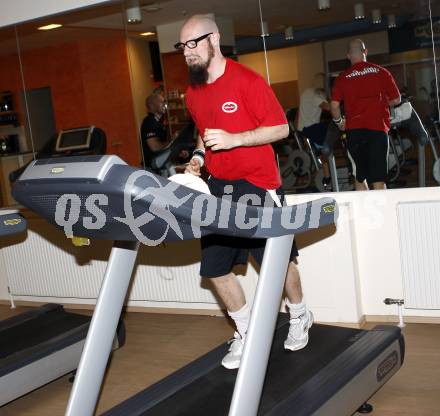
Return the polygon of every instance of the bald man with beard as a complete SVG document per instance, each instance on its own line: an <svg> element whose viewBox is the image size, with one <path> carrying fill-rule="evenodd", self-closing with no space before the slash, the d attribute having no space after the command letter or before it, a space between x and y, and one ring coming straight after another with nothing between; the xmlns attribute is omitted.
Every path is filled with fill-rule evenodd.
<svg viewBox="0 0 440 416"><path fill-rule="evenodd" d="M264 205L267 200L273 205L281 205L284 199L279 172L271 144L288 136L288 125L283 110L271 89L262 77L244 66L223 56L220 50L220 33L215 21L207 15L195 15L185 22L180 33L180 41L174 46L183 53L189 69L189 86L186 96L186 103L200 134L196 149L186 171L199 176L203 164L210 175L208 185L212 194L220 198L225 196L235 202ZM225 306L237 329L232 340L229 352L222 360L222 365L229 369L239 368L250 317L250 308L246 301L242 287L232 270L236 264L246 264L250 253L261 266L266 240L247 239L218 235L210 235L201 238L202 256L200 273L203 278L209 278L215 291ZM308 331L313 322L313 316L304 303L299 272L296 263L298 252L294 243L292 250L285 283L286 303L290 313L290 328L284 346L288 350L294 351L304 348L308 342Z"/></svg>
<svg viewBox="0 0 440 416"><path fill-rule="evenodd" d="M399 90L390 72L381 66L367 62L368 51L362 39L354 39L349 42L347 50L347 56L352 66L339 75L335 82L332 93L331 109L333 120L342 131L347 130L347 141L348 153L352 164L356 190L368 190L370 185L375 189L385 189L388 172L388 132L390 128L390 114L389 107L398 105L401 99ZM341 114L341 102L344 102L345 119Z"/></svg>

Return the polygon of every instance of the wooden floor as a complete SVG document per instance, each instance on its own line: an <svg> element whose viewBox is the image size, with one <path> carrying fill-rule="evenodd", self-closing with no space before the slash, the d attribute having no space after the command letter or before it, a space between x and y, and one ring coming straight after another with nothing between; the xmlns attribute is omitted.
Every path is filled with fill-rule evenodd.
<svg viewBox="0 0 440 416"><path fill-rule="evenodd" d="M126 345L114 353L107 375L97 411L97 415L155 382L231 337L232 329L225 318L201 316L128 313L125 318L127 333ZM406 342L406 355L404 367L374 396L370 403L374 405L374 416L435 416L440 414L440 325L410 324L404 330ZM0 408L0 416L52 416L63 415L71 386L67 375L7 405ZM26 309L21 307L12 312L7 306L0 305L0 320Z"/></svg>

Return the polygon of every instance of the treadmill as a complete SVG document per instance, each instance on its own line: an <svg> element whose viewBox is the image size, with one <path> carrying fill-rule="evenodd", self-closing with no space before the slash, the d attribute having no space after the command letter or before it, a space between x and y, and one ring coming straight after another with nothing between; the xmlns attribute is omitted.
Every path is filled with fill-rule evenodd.
<svg viewBox="0 0 440 416"><path fill-rule="evenodd" d="M138 168L130 167L115 155L35 160L17 181L12 193L15 199L64 231L67 237L86 243L89 238L115 240L65 415L72 416L90 416L94 413L118 320L128 288L140 243L156 245L166 241L187 240L214 233L250 238L268 238L254 301L246 343L238 372L222 369L220 362L228 346L224 344L105 414L110 415L207 415L249 416L258 414L273 415L351 415L403 365L404 343L399 327L376 327L372 332L314 324L310 331L310 342L306 349L292 353L281 347L288 328L288 317L278 312L294 234L335 224L338 210L333 198L323 198L298 205L281 207L244 205L198 192Z"/></svg>
<svg viewBox="0 0 440 416"><path fill-rule="evenodd" d="M4 405L9 402L68 373L72 372L77 368L91 320L90 316L66 312L61 304L46 304L4 320L0 322L0 406ZM24 232L26 228L26 220L18 213L0 214L0 238ZM117 348L123 345L125 337L124 327L121 321L118 329L113 348Z"/></svg>

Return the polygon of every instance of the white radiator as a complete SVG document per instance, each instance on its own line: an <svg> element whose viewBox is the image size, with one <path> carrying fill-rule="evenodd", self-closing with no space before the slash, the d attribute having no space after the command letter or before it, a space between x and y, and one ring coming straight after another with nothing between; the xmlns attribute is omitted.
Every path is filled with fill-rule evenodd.
<svg viewBox="0 0 440 416"><path fill-rule="evenodd" d="M2 248L2 252L10 291L13 296L47 297L89 299L95 299L98 295L111 247L111 242L94 240L90 247L75 248L64 236L62 232L37 220L32 220L27 238L25 242ZM129 300L161 302L203 303L217 304L209 288L201 286L201 279L199 275L199 241L167 244L167 247L147 247L141 246L130 294Z"/></svg>
<svg viewBox="0 0 440 416"><path fill-rule="evenodd" d="M397 207L398 215L401 261L403 277L405 308L420 309L440 309L440 201L426 201L424 202L417 202L399 203Z"/></svg>

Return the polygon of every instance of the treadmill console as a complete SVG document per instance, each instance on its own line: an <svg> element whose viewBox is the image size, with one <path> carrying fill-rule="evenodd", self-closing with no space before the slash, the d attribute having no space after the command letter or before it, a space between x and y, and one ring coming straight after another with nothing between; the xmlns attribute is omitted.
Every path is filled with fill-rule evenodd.
<svg viewBox="0 0 440 416"><path fill-rule="evenodd" d="M24 172L20 177L20 181L54 179L56 178L63 179L67 178L72 179L86 179L98 181L102 181L112 166L117 165L127 165L124 161L117 156L113 155L102 155L97 156L77 156L61 158L42 159L31 162Z"/></svg>

